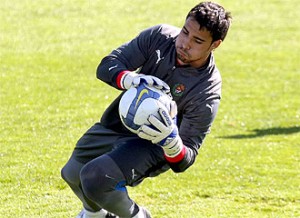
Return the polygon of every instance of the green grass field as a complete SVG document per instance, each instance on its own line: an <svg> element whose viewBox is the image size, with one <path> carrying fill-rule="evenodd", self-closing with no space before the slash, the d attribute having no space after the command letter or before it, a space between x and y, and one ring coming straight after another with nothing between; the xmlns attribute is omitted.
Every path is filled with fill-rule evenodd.
<svg viewBox="0 0 300 218"><path fill-rule="evenodd" d="M102 57L121 44L138 34L143 29L163 22L182 27L187 11L199 1L159 0L110 1L98 0L53 1L39 0L1 0L0 7L0 149L0 203L0 217L75 217L82 205L60 177L60 170L68 159L77 140L93 123L98 121L104 110L119 92L96 79L95 70ZM293 0L245 1L223 1L218 1L231 11L234 17L233 25L226 40L215 53L218 65L223 77L223 100L211 133L207 138L195 164L183 174L167 173L159 177L147 180L136 188L129 188L130 194L134 200L150 209L154 218L253 217L300 217L300 42L300 4Z"/></svg>

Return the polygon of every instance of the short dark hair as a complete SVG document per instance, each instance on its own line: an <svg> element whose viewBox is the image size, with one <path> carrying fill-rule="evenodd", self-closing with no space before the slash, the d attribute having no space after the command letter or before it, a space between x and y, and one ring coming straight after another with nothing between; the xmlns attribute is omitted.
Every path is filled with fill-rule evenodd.
<svg viewBox="0 0 300 218"><path fill-rule="evenodd" d="M201 2L191 9L186 18L193 17L200 25L200 29L206 28L211 34L212 38L213 38L213 42L220 39L224 40L226 36L231 23L231 13L226 11L225 10L222 6L216 3L212 2Z"/></svg>

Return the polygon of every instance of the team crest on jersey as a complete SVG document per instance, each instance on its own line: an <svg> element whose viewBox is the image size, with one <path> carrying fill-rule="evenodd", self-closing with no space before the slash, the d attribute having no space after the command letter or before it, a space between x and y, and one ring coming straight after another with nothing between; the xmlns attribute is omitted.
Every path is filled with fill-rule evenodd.
<svg viewBox="0 0 300 218"><path fill-rule="evenodd" d="M182 96L183 93L185 89L185 86L182 84L175 84L172 89L172 93L173 95L178 97Z"/></svg>

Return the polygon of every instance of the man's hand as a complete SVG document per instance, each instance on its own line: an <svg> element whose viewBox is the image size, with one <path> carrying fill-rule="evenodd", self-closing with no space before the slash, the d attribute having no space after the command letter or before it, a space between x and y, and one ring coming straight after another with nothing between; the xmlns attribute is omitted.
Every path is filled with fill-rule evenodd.
<svg viewBox="0 0 300 218"><path fill-rule="evenodd" d="M162 146L164 151L165 155L171 158L175 157L180 154L183 149L183 144L181 139L178 133L178 128L176 124L176 116L172 118L169 113L169 112L164 109L159 109L159 113L161 117L162 121L153 115L149 116L148 120L151 125L142 125L138 130L138 136L144 139L149 140L153 143Z"/></svg>
<svg viewBox="0 0 300 218"><path fill-rule="evenodd" d="M163 92L168 93L170 92L170 88L165 82L158 78L150 75L138 74L134 72L128 71L122 75L120 83L121 85L124 89L128 89L133 86L133 87L137 87L138 86L142 83L146 83L148 86L152 86L163 91Z"/></svg>

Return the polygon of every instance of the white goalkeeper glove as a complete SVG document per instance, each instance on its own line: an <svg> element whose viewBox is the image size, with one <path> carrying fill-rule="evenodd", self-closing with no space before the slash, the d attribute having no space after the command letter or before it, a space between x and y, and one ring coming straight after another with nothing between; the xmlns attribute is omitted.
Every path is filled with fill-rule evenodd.
<svg viewBox="0 0 300 218"><path fill-rule="evenodd" d="M167 157L173 158L180 154L184 147L181 139L178 132L178 128L176 124L176 113L174 116L174 108L171 107L171 113L169 114L167 110L160 108L159 113L162 119L162 121L153 115L150 115L148 119L151 125L142 125L138 130L138 136L144 139L149 140L153 143L162 146L164 152Z"/></svg>
<svg viewBox="0 0 300 218"><path fill-rule="evenodd" d="M136 73L131 71L127 71L121 78L120 85L123 87L121 88L128 89L132 87L132 86L135 87L139 86L141 83L145 83L149 86L152 86L158 89L164 91L162 92L168 93L170 92L170 88L165 82L158 78L154 76L149 75L139 74Z"/></svg>

